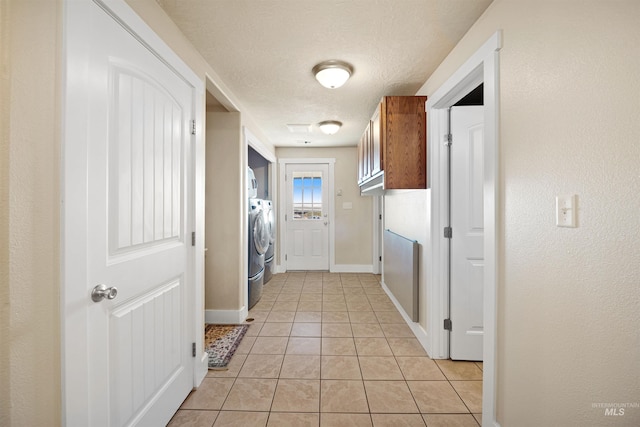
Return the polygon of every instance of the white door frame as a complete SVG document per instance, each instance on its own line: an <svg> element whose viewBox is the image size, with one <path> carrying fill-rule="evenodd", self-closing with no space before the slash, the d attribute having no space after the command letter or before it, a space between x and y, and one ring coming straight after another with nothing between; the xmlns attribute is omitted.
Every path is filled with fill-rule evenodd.
<svg viewBox="0 0 640 427"><path fill-rule="evenodd" d="M448 210L447 193L447 154L444 148L445 136L448 130L447 109L480 84L484 82L485 130L484 168L484 224L485 232L484 247L485 259L483 315L484 319L483 362L483 425L499 426L496 420L496 363L498 252L498 180L499 164L498 160L499 112L499 51L502 46L502 31L498 30L429 98L426 105L428 117L429 165L432 196L431 221L431 261L430 277L427 282L428 308L428 351L432 358L441 359L449 357L449 332L443 328L443 321L449 316L448 273L448 239L443 238L443 228L447 226Z"/></svg>
<svg viewBox="0 0 640 427"><path fill-rule="evenodd" d="M383 253L382 246L384 223L384 197L380 196L372 196L372 274L382 274L383 270L382 265L382 257Z"/></svg>
<svg viewBox="0 0 640 427"><path fill-rule="evenodd" d="M285 219L286 209L286 202L287 196L283 194L286 190L285 174L287 164L327 164L329 169L328 183L329 219L329 270L334 272L336 268L335 261L335 227L334 223L335 217L334 179L335 169L335 158L283 158L279 160L279 187L281 195L278 198L279 212L278 211L279 225L279 238L278 251L280 262L279 272L287 272L287 263L285 259L286 249L286 223Z"/></svg>
<svg viewBox="0 0 640 427"><path fill-rule="evenodd" d="M382 264L381 260L382 252L382 231L381 216L384 212L383 203L384 198L381 196L372 196L372 260L371 258L372 266L372 274L382 274Z"/></svg>
<svg viewBox="0 0 640 427"><path fill-rule="evenodd" d="M73 300L74 296L79 295L86 289L86 266L77 263L79 259L84 259L87 249L86 227L87 223L87 195L70 191L70 182L87 182L87 169L70 166L87 157L86 144L73 144L72 141L82 141L87 132L87 112L85 107L90 94L81 90L89 85L88 67L76 67L72 79L63 82L64 104L62 110L61 212L61 320L62 425L88 425L89 395L85 379L88 362L87 348L79 348L74 336L87 336L88 326L86 318L78 309L72 316L67 316L67 307L76 306L81 302ZM92 0L107 12L136 38L154 52L193 87L195 94L194 115L196 119L196 134L193 138L193 152L194 182L190 194L185 195L190 205L194 207L190 219L198 236L204 236L204 145L202 119L204 105L197 100L204 100L204 83L123 0ZM63 63L68 60L71 50L86 43L82 36L83 32L90 30L81 18L90 4L70 0L66 0L64 22L65 42L63 46ZM204 351L203 335L204 311L194 309L189 331L198 351L194 361L193 384L196 388L207 373L207 355ZM194 256L190 257L193 281L188 290L187 297L194 308L203 306L204 276L204 239L200 238L196 240ZM74 16L74 23L70 27L69 16Z"/></svg>

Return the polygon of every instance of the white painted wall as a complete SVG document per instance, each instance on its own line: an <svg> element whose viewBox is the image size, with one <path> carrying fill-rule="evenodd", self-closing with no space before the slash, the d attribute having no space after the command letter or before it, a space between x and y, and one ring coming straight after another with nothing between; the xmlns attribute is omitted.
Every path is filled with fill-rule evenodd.
<svg viewBox="0 0 640 427"><path fill-rule="evenodd" d="M419 318L418 323L426 335L428 328L426 281L428 276L427 271L429 263L430 215L431 190L396 190L387 192L384 197L385 214L384 219L385 223L384 228L410 239L415 240L419 243L419 257L420 261L419 274Z"/></svg>
<svg viewBox="0 0 640 427"><path fill-rule="evenodd" d="M503 47L500 53L500 184L498 316L497 413L501 426L577 426L640 425L640 408L627 409L624 416L604 416L603 408L593 408L594 403L640 403L640 289L640 192L640 25L640 3L634 0L597 1L545 0L495 0L418 93L429 96L497 29L503 28ZM578 194L579 228L556 228L554 212L556 194Z"/></svg>

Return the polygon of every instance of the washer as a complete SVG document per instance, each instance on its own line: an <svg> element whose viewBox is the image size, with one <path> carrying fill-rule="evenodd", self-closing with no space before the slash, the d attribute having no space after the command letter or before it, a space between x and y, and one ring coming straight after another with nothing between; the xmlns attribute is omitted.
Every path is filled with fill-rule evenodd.
<svg viewBox="0 0 640 427"><path fill-rule="evenodd" d="M268 231L269 239L269 246L265 254L265 264L264 285L273 277L275 267L274 263L275 245L276 234L275 213L272 201L270 200L263 200L263 210L265 219L265 223Z"/></svg>
<svg viewBox="0 0 640 427"><path fill-rule="evenodd" d="M253 307L261 298L264 281L264 270L265 254L269 246L269 237L267 228L265 224L262 204L262 200L255 198L249 199L249 214L248 229L249 247L248 262L249 266L248 279L248 299L249 309Z"/></svg>

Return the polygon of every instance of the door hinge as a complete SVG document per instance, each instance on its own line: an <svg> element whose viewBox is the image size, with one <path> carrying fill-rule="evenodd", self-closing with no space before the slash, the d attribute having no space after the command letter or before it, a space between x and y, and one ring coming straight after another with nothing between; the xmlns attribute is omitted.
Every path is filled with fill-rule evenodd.
<svg viewBox="0 0 640 427"><path fill-rule="evenodd" d="M195 246L196 242L196 233L194 232L192 232L191 238L191 242L192 246Z"/></svg>
<svg viewBox="0 0 640 427"><path fill-rule="evenodd" d="M285 214L285 221L287 221L287 214Z"/></svg>
<svg viewBox="0 0 640 427"><path fill-rule="evenodd" d="M453 134L449 133L445 135L445 145L450 146L452 143L452 135Z"/></svg>
<svg viewBox="0 0 640 427"><path fill-rule="evenodd" d="M382 220L382 214L379 215L379 220Z"/></svg>
<svg viewBox="0 0 640 427"><path fill-rule="evenodd" d="M452 329L452 324L451 319L444 319L444 324L443 326L445 330L451 331Z"/></svg>
<svg viewBox="0 0 640 427"><path fill-rule="evenodd" d="M289 260L288 259L288 255L286 253L285 255L285 261Z"/></svg>
<svg viewBox="0 0 640 427"><path fill-rule="evenodd" d="M191 134L194 135L196 135L196 121L194 120L192 120Z"/></svg>
<svg viewBox="0 0 640 427"><path fill-rule="evenodd" d="M192 344L192 357L196 357L196 344L194 341Z"/></svg>
<svg viewBox="0 0 640 427"><path fill-rule="evenodd" d="M445 227L444 230L444 237L447 238L452 238L452 228L450 227Z"/></svg>
<svg viewBox="0 0 640 427"><path fill-rule="evenodd" d="M382 256L379 256L379 260L381 263L382 259Z"/></svg>

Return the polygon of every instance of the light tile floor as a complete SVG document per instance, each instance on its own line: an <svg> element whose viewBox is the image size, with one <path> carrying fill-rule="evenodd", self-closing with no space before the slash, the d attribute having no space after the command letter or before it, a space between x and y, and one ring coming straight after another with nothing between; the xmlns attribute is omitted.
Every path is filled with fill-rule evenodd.
<svg viewBox="0 0 640 427"><path fill-rule="evenodd" d="M262 299L249 311L250 327L226 371L210 371L199 388L190 394L172 420L169 426L216 427L228 426L261 427L428 426L479 426L481 422L482 392L482 363L433 360L429 358L379 283L380 277L372 274L346 274L311 272L277 274L265 287Z"/></svg>

